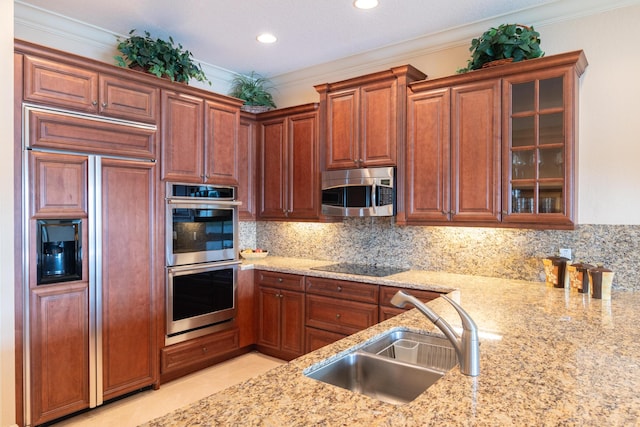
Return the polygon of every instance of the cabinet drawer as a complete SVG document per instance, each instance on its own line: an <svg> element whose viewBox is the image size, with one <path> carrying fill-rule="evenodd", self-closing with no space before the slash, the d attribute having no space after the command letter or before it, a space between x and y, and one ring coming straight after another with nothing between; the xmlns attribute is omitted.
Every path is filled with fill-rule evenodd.
<svg viewBox="0 0 640 427"><path fill-rule="evenodd" d="M304 276L282 273L258 270L256 273L256 283L259 285L275 287L285 289L300 291L304 291Z"/></svg>
<svg viewBox="0 0 640 427"><path fill-rule="evenodd" d="M341 300L339 299L306 294L306 326L314 327L338 333L351 334L378 323L378 305L369 304L358 302Z"/></svg>
<svg viewBox="0 0 640 427"><path fill-rule="evenodd" d="M161 372L165 373L191 365L223 354L239 348L239 336L238 329L226 331L199 338L167 347L161 350Z"/></svg>
<svg viewBox="0 0 640 427"><path fill-rule="evenodd" d="M378 302L378 285L354 282L331 279L314 277L306 277L306 291L313 294L337 297L348 300L377 304Z"/></svg>
<svg viewBox="0 0 640 427"><path fill-rule="evenodd" d="M422 290L407 288L403 288L384 286L380 286L380 306L395 307L390 301L393 296L400 290L403 290L415 297L424 302L430 301L439 297L442 293L434 291ZM399 310L406 310L414 307L411 305L406 305L406 307Z"/></svg>

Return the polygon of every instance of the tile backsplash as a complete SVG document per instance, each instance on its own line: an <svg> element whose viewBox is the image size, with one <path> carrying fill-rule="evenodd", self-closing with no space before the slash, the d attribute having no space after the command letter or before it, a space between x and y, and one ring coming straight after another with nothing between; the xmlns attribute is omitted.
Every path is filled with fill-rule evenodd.
<svg viewBox="0 0 640 427"><path fill-rule="evenodd" d="M573 260L603 265L615 272L614 289L640 290L640 283L636 274L640 266L640 225L578 225L575 230L541 230L490 228L408 226L396 226L391 218L347 218L343 222L330 224L277 222L240 222L240 247L260 247L268 249L272 255L412 268L416 269L540 281L544 281L543 258L556 254L560 248L572 248Z"/></svg>

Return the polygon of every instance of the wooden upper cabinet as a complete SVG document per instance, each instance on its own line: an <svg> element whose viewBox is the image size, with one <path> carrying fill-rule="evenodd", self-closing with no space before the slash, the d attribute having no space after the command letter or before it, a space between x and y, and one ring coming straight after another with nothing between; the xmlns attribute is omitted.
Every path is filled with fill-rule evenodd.
<svg viewBox="0 0 640 427"><path fill-rule="evenodd" d="M89 69L31 55L24 55L24 101L55 106L123 119L148 123L156 123L159 115L159 88L134 79L124 78L97 72Z"/></svg>
<svg viewBox="0 0 640 427"><path fill-rule="evenodd" d="M320 210L318 139L318 124L317 103L261 114L259 156L259 205L258 214L261 219L282 219L311 220L318 219Z"/></svg>
<svg viewBox="0 0 640 427"><path fill-rule="evenodd" d="M409 95L407 149L406 153L407 183L406 217L408 222L499 222L500 192L500 125L500 87L497 79L459 86L439 88Z"/></svg>
<svg viewBox="0 0 640 427"><path fill-rule="evenodd" d="M230 185L238 185L238 131L240 114L239 103L229 103L213 99L206 99L191 93L162 90L161 102L162 106L162 179L174 181Z"/></svg>
<svg viewBox="0 0 640 427"><path fill-rule="evenodd" d="M33 184L29 191L31 211L30 215L34 217L49 217L53 215L57 217L86 217L88 213L87 188L87 182L88 160L87 156L68 155L30 151L28 156L29 162L29 182Z"/></svg>
<svg viewBox="0 0 640 427"><path fill-rule="evenodd" d="M255 117L251 117L246 113L241 115L238 131L238 180L237 199L242 203L239 208L239 218L242 220L255 220L256 216L256 170L256 149L257 125Z"/></svg>
<svg viewBox="0 0 640 427"><path fill-rule="evenodd" d="M500 86L498 80L490 80L452 87L451 104L452 113L451 130L451 194L451 208L450 217L452 221L496 223L500 221L500 159Z"/></svg>
<svg viewBox="0 0 640 427"><path fill-rule="evenodd" d="M427 76L409 65L340 82L315 86L320 95L320 103L325 125L324 136L325 169L345 169L361 167L397 166L399 143L403 143L406 94L406 84L411 81L423 79Z"/></svg>
<svg viewBox="0 0 640 427"><path fill-rule="evenodd" d="M202 182L204 178L204 145L203 141L204 135L203 125L204 115L204 107L203 100L197 97L183 94L174 91L162 90L162 107L161 136L162 144L162 178L166 180L189 182Z"/></svg>
<svg viewBox="0 0 640 427"><path fill-rule="evenodd" d="M405 214L397 218L400 224L444 224L454 222L470 225L494 225L537 228L570 228L574 226L575 205L577 110L579 78L588 64L582 50L448 77L411 83L408 98L406 166L406 189L404 193Z"/></svg>
<svg viewBox="0 0 640 427"><path fill-rule="evenodd" d="M544 70L524 73L503 79L503 193L503 222L511 224L543 223L550 226L573 227L576 210L577 157L575 148L577 135L578 87L579 77L587 64L584 55L579 55L575 64L562 65Z"/></svg>
<svg viewBox="0 0 640 427"><path fill-rule="evenodd" d="M238 133L240 110L237 106L231 106L218 102L207 100L205 104L205 136L204 140L205 148L204 160L205 164L205 181L219 184L238 185Z"/></svg>
<svg viewBox="0 0 640 427"><path fill-rule="evenodd" d="M420 92L409 95L407 121L406 175L407 179L405 207L407 221L411 222L432 221L447 221L450 209L451 191L451 165L450 120L451 90L447 88L439 88L430 91Z"/></svg>

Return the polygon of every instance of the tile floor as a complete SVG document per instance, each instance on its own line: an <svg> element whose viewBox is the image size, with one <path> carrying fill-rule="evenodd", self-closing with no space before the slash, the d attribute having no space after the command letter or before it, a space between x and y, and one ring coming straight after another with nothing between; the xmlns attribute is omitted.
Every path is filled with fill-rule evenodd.
<svg viewBox="0 0 640 427"><path fill-rule="evenodd" d="M84 426L99 427L110 427L114 426L123 427L136 426L150 420L196 401L218 391L262 373L286 362L255 352L251 352L165 384L157 390L148 390L70 418L55 424L56 427L80 427Z"/></svg>

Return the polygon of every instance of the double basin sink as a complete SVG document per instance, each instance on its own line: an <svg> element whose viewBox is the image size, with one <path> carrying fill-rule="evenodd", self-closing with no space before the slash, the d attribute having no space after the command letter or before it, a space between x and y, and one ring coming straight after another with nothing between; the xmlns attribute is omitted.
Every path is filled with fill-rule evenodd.
<svg viewBox="0 0 640 427"><path fill-rule="evenodd" d="M345 355L331 362L321 362L305 370L303 374L308 377L389 403L400 404L412 401L457 364L455 349L446 338L426 333L413 331L405 328L393 328L364 346L356 346Z"/></svg>

